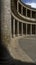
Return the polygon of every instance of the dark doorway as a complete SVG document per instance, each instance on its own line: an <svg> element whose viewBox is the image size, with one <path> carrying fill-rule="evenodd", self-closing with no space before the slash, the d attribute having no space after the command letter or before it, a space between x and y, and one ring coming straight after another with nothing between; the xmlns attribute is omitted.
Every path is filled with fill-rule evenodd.
<svg viewBox="0 0 36 65"><path fill-rule="evenodd" d="M23 34L26 34L26 25L27 24L23 23Z"/></svg>
<svg viewBox="0 0 36 65"><path fill-rule="evenodd" d="M27 34L30 34L30 24L27 24Z"/></svg>
<svg viewBox="0 0 36 65"><path fill-rule="evenodd" d="M21 36L21 22L19 22L19 33Z"/></svg>
<svg viewBox="0 0 36 65"><path fill-rule="evenodd" d="M32 25L32 34L35 34L35 25Z"/></svg>
<svg viewBox="0 0 36 65"><path fill-rule="evenodd" d="M15 20L15 34L17 37L17 20Z"/></svg>

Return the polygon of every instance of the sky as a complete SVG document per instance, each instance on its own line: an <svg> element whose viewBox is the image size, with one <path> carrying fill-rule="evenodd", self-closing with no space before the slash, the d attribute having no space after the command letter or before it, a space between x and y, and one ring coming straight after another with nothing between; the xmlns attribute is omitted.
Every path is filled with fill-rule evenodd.
<svg viewBox="0 0 36 65"><path fill-rule="evenodd" d="M30 7L36 8L36 0L22 0L22 2L26 3L27 4L32 6Z"/></svg>

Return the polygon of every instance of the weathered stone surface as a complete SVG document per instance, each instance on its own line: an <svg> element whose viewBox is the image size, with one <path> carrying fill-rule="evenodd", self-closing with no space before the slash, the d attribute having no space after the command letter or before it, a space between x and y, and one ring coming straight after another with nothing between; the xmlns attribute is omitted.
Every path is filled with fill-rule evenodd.
<svg viewBox="0 0 36 65"><path fill-rule="evenodd" d="M4 44L9 44L10 43L11 35L11 17L10 10L11 10L10 7L11 9L10 4L10 0L3 0L5 1L1 0L1 37Z"/></svg>

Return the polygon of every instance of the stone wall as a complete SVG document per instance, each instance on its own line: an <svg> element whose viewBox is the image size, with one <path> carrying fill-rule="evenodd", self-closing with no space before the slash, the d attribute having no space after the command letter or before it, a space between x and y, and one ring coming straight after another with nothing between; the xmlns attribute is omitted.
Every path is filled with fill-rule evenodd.
<svg viewBox="0 0 36 65"><path fill-rule="evenodd" d="M11 14L10 11L11 13L10 9L11 11L10 7L11 9L10 4L10 0L3 0L5 1L1 0L1 36L2 42L5 46L9 44L10 43L11 35Z"/></svg>

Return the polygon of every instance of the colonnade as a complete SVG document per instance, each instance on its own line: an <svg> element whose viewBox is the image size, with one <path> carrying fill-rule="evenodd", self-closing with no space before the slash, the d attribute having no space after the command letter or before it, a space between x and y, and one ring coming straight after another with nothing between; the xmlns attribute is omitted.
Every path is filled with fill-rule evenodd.
<svg viewBox="0 0 36 65"><path fill-rule="evenodd" d="M36 10L30 9L25 6L21 5L21 3L19 2L17 2L17 11L21 13L21 14L27 17L34 18L36 18ZM25 12L24 13L24 11L25 11ZM24 15L24 14L25 14L26 15Z"/></svg>
<svg viewBox="0 0 36 65"><path fill-rule="evenodd" d="M30 35L36 35L36 24L30 24L24 23L19 21L14 18L12 18L12 29L11 27L12 31L12 35L13 37L18 36L27 35L25 36Z"/></svg>

